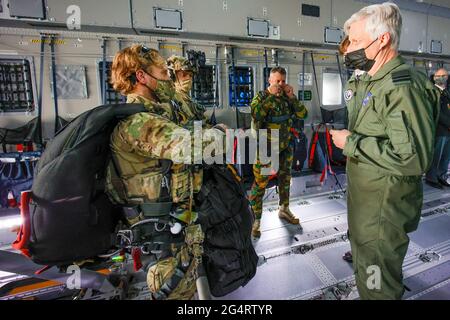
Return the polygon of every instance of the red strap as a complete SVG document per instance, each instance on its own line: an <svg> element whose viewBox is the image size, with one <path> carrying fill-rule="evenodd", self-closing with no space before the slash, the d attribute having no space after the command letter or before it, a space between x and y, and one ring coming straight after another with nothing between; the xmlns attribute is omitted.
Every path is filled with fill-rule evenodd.
<svg viewBox="0 0 450 320"><path fill-rule="evenodd" d="M322 173L320 179L320 183L324 183L323 182L325 179L326 172L327 168L326 164L324 168L322 171Z"/></svg>
<svg viewBox="0 0 450 320"><path fill-rule="evenodd" d="M299 133L295 128L291 128L290 130L293 135L298 139L299 137Z"/></svg>
<svg viewBox="0 0 450 320"><path fill-rule="evenodd" d="M323 182L325 179L325 177L328 170L331 175L335 175L334 171L333 171L331 166L327 164L326 164L323 170L320 178L320 182L323 183Z"/></svg>
<svg viewBox="0 0 450 320"><path fill-rule="evenodd" d="M12 247L17 250L20 250L26 257L32 257L28 249L28 245L30 236L31 225L30 224L30 214L29 203L31 199L31 192L29 191L21 192L20 210L22 221L22 223L18 232L16 240L13 242Z"/></svg>
<svg viewBox="0 0 450 320"><path fill-rule="evenodd" d="M315 155L316 146L319 138L319 131L321 127L321 125L320 125L317 130L314 134L313 142L311 147L309 161L309 167L312 168Z"/></svg>
<svg viewBox="0 0 450 320"><path fill-rule="evenodd" d="M331 137L329 131L327 127L325 127L326 139L328 152L330 160L331 162L332 160L332 148Z"/></svg>
<svg viewBox="0 0 450 320"><path fill-rule="evenodd" d="M40 269L35 272L36 275L39 275L51 268L51 266L47 265Z"/></svg>
<svg viewBox="0 0 450 320"><path fill-rule="evenodd" d="M135 272L139 271L142 267L143 266L141 260L141 252L140 248L134 247L133 246L132 253L133 263Z"/></svg>
<svg viewBox="0 0 450 320"><path fill-rule="evenodd" d="M277 178L277 172L274 170L273 169L269 178L269 181Z"/></svg>
<svg viewBox="0 0 450 320"><path fill-rule="evenodd" d="M232 156L232 164L236 164L237 162L237 150L238 142L236 137L235 136L234 140Z"/></svg>

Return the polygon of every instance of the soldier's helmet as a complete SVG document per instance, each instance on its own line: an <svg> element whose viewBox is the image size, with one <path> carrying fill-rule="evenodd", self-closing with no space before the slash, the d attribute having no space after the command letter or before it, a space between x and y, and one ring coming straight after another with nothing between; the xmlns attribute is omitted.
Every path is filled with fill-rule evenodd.
<svg viewBox="0 0 450 320"><path fill-rule="evenodd" d="M167 65L172 77L174 77L176 72L181 70L184 71L190 71L194 73L198 71L197 69L187 58L174 55L167 59Z"/></svg>

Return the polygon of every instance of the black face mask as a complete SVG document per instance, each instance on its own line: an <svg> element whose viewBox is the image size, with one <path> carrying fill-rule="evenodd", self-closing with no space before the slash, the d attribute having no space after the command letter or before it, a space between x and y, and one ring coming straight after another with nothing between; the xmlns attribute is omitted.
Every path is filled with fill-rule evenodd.
<svg viewBox="0 0 450 320"><path fill-rule="evenodd" d="M368 59L366 55L365 50L378 40L379 39L375 39L374 41L369 44L366 48L362 48L348 53L345 56L345 60L344 62L347 68L353 69L357 69L368 72L373 66L375 63L375 59Z"/></svg>

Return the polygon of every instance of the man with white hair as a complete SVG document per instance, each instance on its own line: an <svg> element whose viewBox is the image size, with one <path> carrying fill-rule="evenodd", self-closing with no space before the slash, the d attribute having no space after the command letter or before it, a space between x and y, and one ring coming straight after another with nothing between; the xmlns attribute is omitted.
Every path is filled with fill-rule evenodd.
<svg viewBox="0 0 450 320"><path fill-rule="evenodd" d="M346 22L344 27L350 43L345 54L345 63L349 68L367 71L360 76L354 91L345 93L349 117L348 130L335 130L331 132L335 145L342 149L347 158L348 192L347 200L349 232L356 282L361 299L401 299L404 292L402 266L409 242L408 233L417 229L423 200L422 175L430 166L433 150L435 132L439 111L439 93L425 75L405 63L398 51L402 20L398 5L387 2L366 7L357 12Z"/></svg>

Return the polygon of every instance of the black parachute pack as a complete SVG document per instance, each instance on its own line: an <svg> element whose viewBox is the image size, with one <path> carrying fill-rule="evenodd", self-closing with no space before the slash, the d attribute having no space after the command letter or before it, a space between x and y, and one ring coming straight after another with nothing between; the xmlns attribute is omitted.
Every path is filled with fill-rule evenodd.
<svg viewBox="0 0 450 320"><path fill-rule="evenodd" d="M308 164L310 168L319 173L323 173L327 166L331 166L333 170L340 168L345 168L346 158L342 150L336 147L333 142L327 126L322 124L317 127L317 129L313 129L312 139L309 150ZM322 128L324 128L325 132L321 132Z"/></svg>
<svg viewBox="0 0 450 320"><path fill-rule="evenodd" d="M203 172L204 180L202 188L196 198L197 208L199 216L198 220L205 234L204 247L204 264L211 292L216 297L221 297L247 284L255 275L258 261L258 257L254 249L251 239L251 230L254 219L254 215L251 209L238 175L232 165L206 165Z"/></svg>
<svg viewBox="0 0 450 320"><path fill-rule="evenodd" d="M136 113L147 111L142 104L119 104L100 106L85 112L74 119L59 131L53 139L49 142L36 167L31 194L32 204L29 211L29 217L24 217L24 223L14 246L26 254L36 263L48 265L64 265L96 256L107 251L114 243L114 230L120 216L120 210L109 199L105 193L105 173L111 154L109 145L111 133L120 120Z"/></svg>

